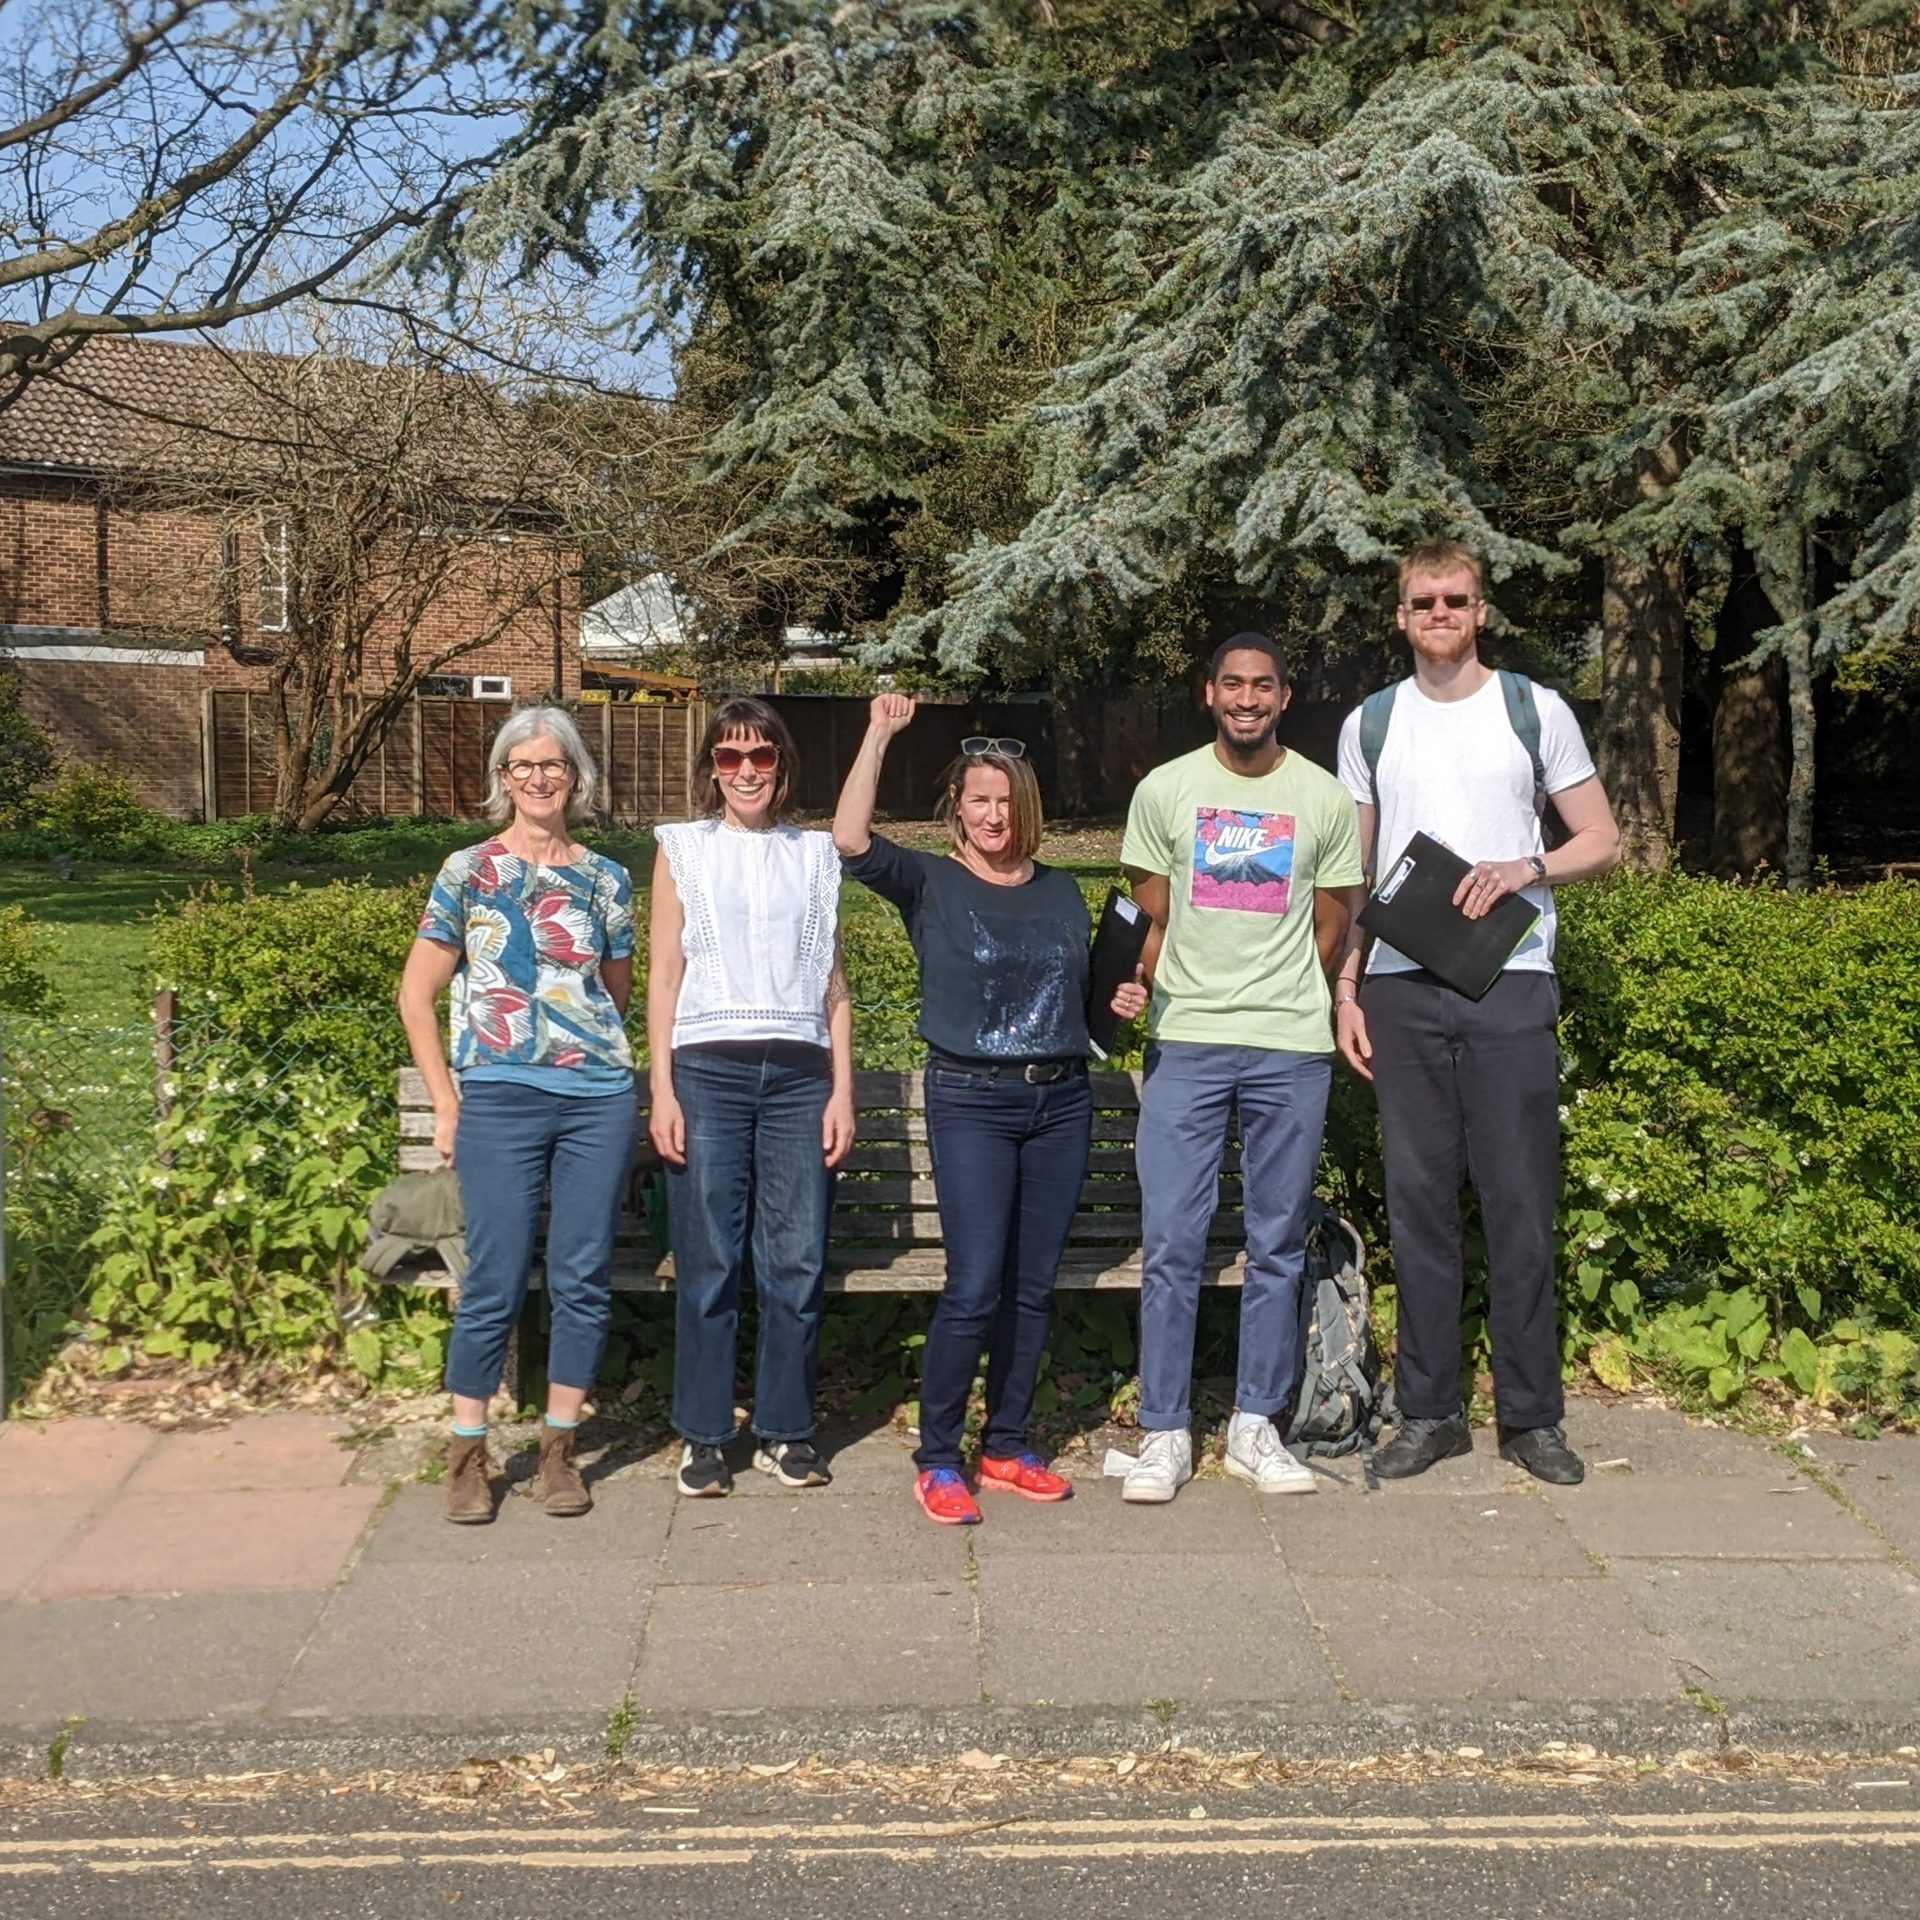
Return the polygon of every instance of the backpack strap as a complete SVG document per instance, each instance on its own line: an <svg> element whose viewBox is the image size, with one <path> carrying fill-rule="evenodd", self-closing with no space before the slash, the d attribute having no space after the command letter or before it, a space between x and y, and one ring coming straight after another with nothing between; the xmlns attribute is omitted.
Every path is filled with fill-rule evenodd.
<svg viewBox="0 0 1920 1920"><path fill-rule="evenodd" d="M1533 805L1537 816L1544 817L1548 799L1542 748L1542 726L1538 704L1531 682L1522 674L1503 668L1497 670L1510 726L1529 756L1533 778Z"/></svg>
<svg viewBox="0 0 1920 1920"><path fill-rule="evenodd" d="M1397 684L1374 691L1364 700L1360 708L1359 744L1368 771L1373 805L1377 816L1380 806L1378 770L1397 693Z"/></svg>

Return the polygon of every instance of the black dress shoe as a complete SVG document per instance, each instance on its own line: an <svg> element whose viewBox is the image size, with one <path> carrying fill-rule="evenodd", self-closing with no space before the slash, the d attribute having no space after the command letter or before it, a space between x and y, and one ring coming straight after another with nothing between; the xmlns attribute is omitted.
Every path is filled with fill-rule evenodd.
<svg viewBox="0 0 1920 1920"><path fill-rule="evenodd" d="M1583 1463L1568 1445L1562 1427L1555 1425L1503 1432L1499 1450L1502 1458L1521 1466L1538 1480L1557 1485L1577 1485L1586 1477Z"/></svg>
<svg viewBox="0 0 1920 1920"><path fill-rule="evenodd" d="M1380 1478L1400 1479L1418 1476L1440 1461L1472 1453L1471 1433L1463 1417L1457 1415L1443 1419L1403 1419L1392 1440L1376 1451L1372 1465Z"/></svg>

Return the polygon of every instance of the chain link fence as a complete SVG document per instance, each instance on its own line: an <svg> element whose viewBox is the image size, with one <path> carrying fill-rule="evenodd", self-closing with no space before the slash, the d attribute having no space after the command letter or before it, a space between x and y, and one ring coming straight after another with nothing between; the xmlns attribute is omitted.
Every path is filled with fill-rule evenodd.
<svg viewBox="0 0 1920 1920"><path fill-rule="evenodd" d="M322 1007L304 1012L274 1034L238 1031L222 1020L218 1006L163 993L146 1023L104 1024L9 1016L0 1019L0 1130L5 1135L0 1188L0 1417L24 1383L37 1375L85 1315L96 1254L88 1244L115 1206L125 1206L141 1182L165 1183L170 1156L222 1147L206 1135L301 1124L302 1108L320 1077L366 1102L358 1128L376 1168L396 1166L395 1076L409 1056L393 1007ZM916 1004L855 1004L855 1063L864 1068L905 1069L917 1061ZM642 1011L635 1008L633 1039L640 1048ZM193 1122L202 1106L209 1117L204 1131Z"/></svg>

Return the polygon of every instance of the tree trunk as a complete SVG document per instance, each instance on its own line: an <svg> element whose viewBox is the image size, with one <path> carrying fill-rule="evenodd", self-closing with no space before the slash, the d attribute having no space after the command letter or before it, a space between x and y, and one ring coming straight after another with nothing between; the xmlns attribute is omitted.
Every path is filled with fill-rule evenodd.
<svg viewBox="0 0 1920 1920"><path fill-rule="evenodd" d="M1791 628L1781 648L1785 663L1791 756L1786 805L1786 873L1789 887L1797 891L1809 885L1813 866L1813 818L1816 786L1813 645L1811 613L1815 592L1811 538L1799 529L1783 529L1778 537L1755 552L1759 578L1780 617Z"/></svg>
<svg viewBox="0 0 1920 1920"><path fill-rule="evenodd" d="M1783 719L1784 672L1775 657L1756 667L1735 669L1722 682L1713 717L1714 813L1712 867L1722 877L1749 875L1763 867L1782 868L1786 852L1785 822L1788 784Z"/></svg>
<svg viewBox="0 0 1920 1920"><path fill-rule="evenodd" d="M1734 554L1728 591L1716 620L1714 653L1722 664L1713 715L1713 774L1714 818L1711 866L1722 877L1748 876L1767 866L1779 871L1784 867L1787 769L1783 666L1777 655L1752 666L1739 664L1752 652L1759 634L1777 624L1779 614L1759 582L1752 554L1742 548Z"/></svg>
<svg viewBox="0 0 1920 1920"><path fill-rule="evenodd" d="M1663 556L1649 561L1615 556L1607 561L1602 603L1602 713L1596 736L1596 762L1622 832L1623 856L1627 864L1656 871L1672 859L1679 785L1681 700L1685 633L1684 586L1679 558Z"/></svg>
<svg viewBox="0 0 1920 1920"><path fill-rule="evenodd" d="M1791 748L1791 770L1788 783L1786 811L1786 868L1789 888L1799 892L1810 884L1813 867L1813 838L1815 787L1815 716L1811 633L1803 624L1788 641L1785 649Z"/></svg>

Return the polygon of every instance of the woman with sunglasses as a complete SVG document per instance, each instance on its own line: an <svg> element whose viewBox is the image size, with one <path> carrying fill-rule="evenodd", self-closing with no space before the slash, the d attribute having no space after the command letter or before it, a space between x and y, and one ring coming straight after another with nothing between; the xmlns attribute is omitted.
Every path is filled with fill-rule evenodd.
<svg viewBox="0 0 1920 1920"><path fill-rule="evenodd" d="M1074 878L1034 859L1044 826L1038 784L1019 740L969 737L944 777L939 812L951 844L943 855L908 850L870 830L888 744L914 719L914 700L886 693L873 700L869 728L840 796L832 835L850 874L899 907L919 962L929 1146L947 1259L947 1276L925 1344L915 1498L933 1521L949 1525L975 1525L982 1516L963 1472L962 1438L969 1392L985 1351L987 1412L977 1483L1045 1502L1067 1499L1073 1487L1029 1446L1028 1429L1057 1275L1088 1165L1092 1104L1086 1066L1089 914ZM1121 1018L1136 1018L1147 1002L1144 986L1121 986L1112 1005Z"/></svg>
<svg viewBox="0 0 1920 1920"><path fill-rule="evenodd" d="M752 1414L756 1466L790 1488L822 1487L831 1478L814 1444L817 1355L834 1172L853 1144L851 1009L836 941L840 867L829 835L785 824L797 769L793 738L778 714L759 699L736 698L715 710L692 768L698 820L656 829L648 995L652 1140L666 1164L669 1225L675 1265L676 1325L673 1422L684 1443L678 1486L691 1497L722 1497L733 1487L723 1449L735 1438L734 1397L741 1272L750 1245L760 1314Z"/></svg>
<svg viewBox="0 0 1920 1920"><path fill-rule="evenodd" d="M549 1200L544 1261L551 1308L547 1399L533 1492L548 1515L583 1515L593 1504L573 1454L577 1428L604 1349L611 1313L610 1272L619 1202L630 1168L635 1127L634 1068L623 1022L633 977L632 885L626 869L574 840L568 821L593 809L597 770L566 711L535 706L510 715L489 750L487 812L499 828L488 841L450 856L436 877L397 991L399 1015L435 1111L433 1143L459 1178L468 1262L446 1355L454 1421L443 1492L444 1517L457 1524L487 1524L495 1514L487 1441L488 1414L529 1281L544 1200ZM440 1037L435 1002L450 988L451 1071Z"/></svg>

